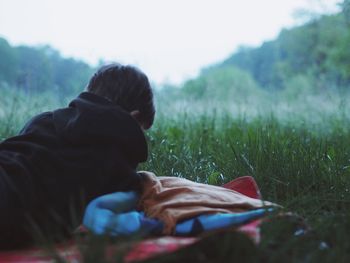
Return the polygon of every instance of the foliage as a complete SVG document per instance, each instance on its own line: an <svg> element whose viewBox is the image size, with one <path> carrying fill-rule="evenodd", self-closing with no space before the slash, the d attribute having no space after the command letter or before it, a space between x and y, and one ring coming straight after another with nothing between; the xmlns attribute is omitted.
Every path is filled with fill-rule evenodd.
<svg viewBox="0 0 350 263"><path fill-rule="evenodd" d="M191 101L194 105L199 101L204 101L210 104L216 103L249 104L256 104L257 97L259 102L270 103L274 94L280 101L297 100L311 96L326 96L330 93L350 92L350 49L348 48L350 40L349 13L349 1L345 0L341 5L342 9L341 13L330 15L321 15L300 26L288 29L283 29L275 40L265 42L258 48L246 47L240 47L232 56L221 62L204 68L197 77L186 81L181 87L168 87L158 92L160 103L177 104L177 107L183 107L183 100Z"/></svg>
<svg viewBox="0 0 350 263"><path fill-rule="evenodd" d="M342 13L344 14L345 18L349 24L350 22L350 2L349 0L345 0L341 3Z"/></svg>
<svg viewBox="0 0 350 263"><path fill-rule="evenodd" d="M196 79L190 80L185 83L182 90L186 98L217 100L224 100L233 102L240 101L246 101L251 96L256 95L260 95L264 92L260 90L252 77L246 72L235 67L228 66L220 69L216 68L206 70Z"/></svg>
<svg viewBox="0 0 350 263"><path fill-rule="evenodd" d="M4 38L0 38L0 82L6 82L12 84L13 84L14 80L16 77L17 72L16 71L18 67L18 59L17 55L15 51Z"/></svg>
<svg viewBox="0 0 350 263"><path fill-rule="evenodd" d="M217 67L224 67L228 65L234 65L251 73L255 80L265 89L284 89L289 80L300 74L311 76L315 81L315 88L322 92L327 86L347 86L350 82L349 67L350 51L348 48L350 33L349 27L346 19L347 15L347 0L343 5L343 12L339 14L324 16L295 28L282 30L280 34L276 40L265 42L261 47L255 48L242 48Z"/></svg>
<svg viewBox="0 0 350 263"><path fill-rule="evenodd" d="M0 141L1 141L9 136L17 134L24 125L29 119L35 115L45 111L51 110L55 108L62 107L64 102L60 101L57 97L55 93L46 92L42 92L41 94L34 97L29 97L24 91L18 90L14 90L8 87L1 87L0 106Z"/></svg>
<svg viewBox="0 0 350 263"><path fill-rule="evenodd" d="M282 95L286 101L291 101L300 99L305 96L314 95L314 90L313 88L314 84L314 80L309 76L304 74L300 74L292 77L286 82L284 90L282 91Z"/></svg>
<svg viewBox="0 0 350 263"><path fill-rule="evenodd" d="M0 37L0 89L4 86L10 87L24 91L28 94L36 94L40 92L54 91L61 99L83 89L92 73L93 69L87 64L81 61L69 58L63 58L58 51L48 46L35 47L21 46L13 47L4 39Z"/></svg>

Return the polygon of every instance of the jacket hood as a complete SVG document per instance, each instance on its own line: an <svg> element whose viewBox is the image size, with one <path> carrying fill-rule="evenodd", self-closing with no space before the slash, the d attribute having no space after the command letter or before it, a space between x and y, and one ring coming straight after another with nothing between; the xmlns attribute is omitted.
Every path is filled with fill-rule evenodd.
<svg viewBox="0 0 350 263"><path fill-rule="evenodd" d="M112 102L100 96L87 92L83 92L69 104L69 107L57 110L53 112L53 118L56 131L59 136L73 145L86 145L96 147L117 147L130 160L137 163L147 161L147 143L143 132L140 126L134 118L128 113Z"/></svg>

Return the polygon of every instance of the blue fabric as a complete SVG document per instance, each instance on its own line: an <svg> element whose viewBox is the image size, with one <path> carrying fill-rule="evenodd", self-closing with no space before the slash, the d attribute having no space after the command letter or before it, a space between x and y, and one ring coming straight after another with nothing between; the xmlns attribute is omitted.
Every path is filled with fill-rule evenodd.
<svg viewBox="0 0 350 263"><path fill-rule="evenodd" d="M161 234L163 229L163 223L159 220L146 217L143 212L139 212L135 210L138 202L138 195L134 192L117 192L96 198L89 204L84 215L83 224L94 233L98 235L108 234L114 236L130 235L136 233L147 235L151 233L156 234ZM251 220L258 218L273 210L271 207L270 209L258 209L240 213L223 214L201 215L181 222L176 225L175 231L175 235L189 235L222 228L239 225Z"/></svg>
<svg viewBox="0 0 350 263"><path fill-rule="evenodd" d="M194 232L193 230L196 224L200 231L208 231L231 226L239 225L253 219L263 216L266 212L272 210L262 209L258 209L240 213L221 214L203 215L181 222L176 225L176 235L187 235Z"/></svg>
<svg viewBox="0 0 350 263"><path fill-rule="evenodd" d="M138 214L129 214L126 219L123 212L127 212L134 209L136 206L138 198L137 194L134 192L117 192L110 194L101 196L95 199L88 205L84 216L83 223L85 226L96 234L102 234L109 233L117 235L118 234L127 233L138 228L139 227L138 220ZM132 223L129 227L125 225L125 220Z"/></svg>
<svg viewBox="0 0 350 263"><path fill-rule="evenodd" d="M108 234L114 236L130 235L134 233L142 232L143 234L147 234L153 231L161 232L163 225L160 221L154 219L146 218L143 213L135 210L138 200L138 195L134 192L115 192L117 193L108 194L97 198L90 202L86 209L83 221L83 225L89 229L89 230L98 235Z"/></svg>

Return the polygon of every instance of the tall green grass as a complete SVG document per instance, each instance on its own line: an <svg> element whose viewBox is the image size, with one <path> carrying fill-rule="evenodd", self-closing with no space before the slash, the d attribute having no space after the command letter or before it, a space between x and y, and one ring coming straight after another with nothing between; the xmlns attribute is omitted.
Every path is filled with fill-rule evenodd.
<svg viewBox="0 0 350 263"><path fill-rule="evenodd" d="M150 149L150 157L148 163L141 168L153 171L158 175L178 176L205 183L221 184L239 176L250 175L256 179L262 191L264 198L279 203L288 208L306 215L315 215L326 210L346 211L349 207L350 201L350 152L348 146L350 142L350 126L341 120L330 119L328 123L321 123L317 126L304 123L282 122L271 116L249 120L227 116L204 116L193 118L187 114L172 119L164 118L158 120L156 125L148 134Z"/></svg>
<svg viewBox="0 0 350 263"><path fill-rule="evenodd" d="M35 95L29 95L21 91L14 88L5 88L0 86L0 90L1 94L0 99L0 141L10 136L16 135L29 119L37 114L47 111L52 110L56 108L64 106L67 102L59 99L57 95L52 92L48 92Z"/></svg>
<svg viewBox="0 0 350 263"><path fill-rule="evenodd" d="M233 236L229 241L230 246L222 246L225 252L219 251L221 246L209 246L213 240L201 243L197 247L198 262L210 262L209 256L202 251L218 249L217 253L237 253L241 250L245 251L238 262L316 262L347 262L350 258L350 183L350 130L348 109L338 103L332 110L324 113L317 107L303 115L290 112L282 118L277 112L260 113L255 115L233 114L229 111L206 109L206 114L199 111L172 112L164 108L158 108L159 113L154 126L146 135L149 143L149 160L138 168L151 171L160 176L175 176L187 178L199 182L220 185L240 176L250 175L255 178L265 199L282 205L286 211L292 211L301 216L312 229L308 234L299 236L293 222L280 220L265 224L262 230L263 242L257 247L253 246L247 241L242 241L242 237ZM30 99L22 95L9 97L0 97L0 108L2 112L0 119L0 139L16 134L27 119L43 110L53 109L62 105L53 98L46 96ZM154 260L161 262L175 262L187 256L181 253L174 257ZM247 252L247 247L254 250L253 255ZM203 255L208 257L206 261L199 261ZM186 253L192 254L190 247Z"/></svg>
<svg viewBox="0 0 350 263"><path fill-rule="evenodd" d="M184 177L195 181L220 185L240 176L249 175L254 177L261 189L264 199L275 202L283 206L285 212L290 211L299 215L312 230L299 237L297 227L291 220L275 220L264 225L262 232L263 241L255 252L257 256L251 261L251 253L241 254L240 262L348 262L350 258L350 239L348 235L350 228L350 130L348 114L342 107L339 111L329 112L323 115L318 112L307 111L304 115L290 114L286 117L277 116L272 113L246 117L242 115L236 117L226 112L208 112L204 115L187 113L161 116L157 121L155 126L148 134L150 149L150 159L140 168L152 171L159 175ZM247 247L232 237L231 251L235 256L239 250L246 251ZM208 243L199 248L204 254L197 254L199 258L209 256L202 251L208 250ZM160 262L176 262L176 256L168 259L161 259ZM218 262L227 262L224 257L218 257ZM197 262L212 262L213 258L208 257L206 261Z"/></svg>

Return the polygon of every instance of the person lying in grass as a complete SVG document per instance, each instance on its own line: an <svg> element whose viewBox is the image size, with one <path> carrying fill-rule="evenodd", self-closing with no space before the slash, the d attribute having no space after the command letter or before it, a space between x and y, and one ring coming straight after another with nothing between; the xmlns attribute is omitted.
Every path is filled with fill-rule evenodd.
<svg viewBox="0 0 350 263"><path fill-rule="evenodd" d="M140 175L135 172L138 163L146 161L148 152L147 145L143 130L152 127L155 113L152 90L147 76L135 67L116 64L110 64L100 68L91 78L85 91L70 103L68 107L40 114L29 121L17 136L4 140L0 144L0 248L5 249L18 247L49 239L53 241L70 233L81 221L82 214L87 203L98 196L117 191L138 191L140 187Z"/></svg>

